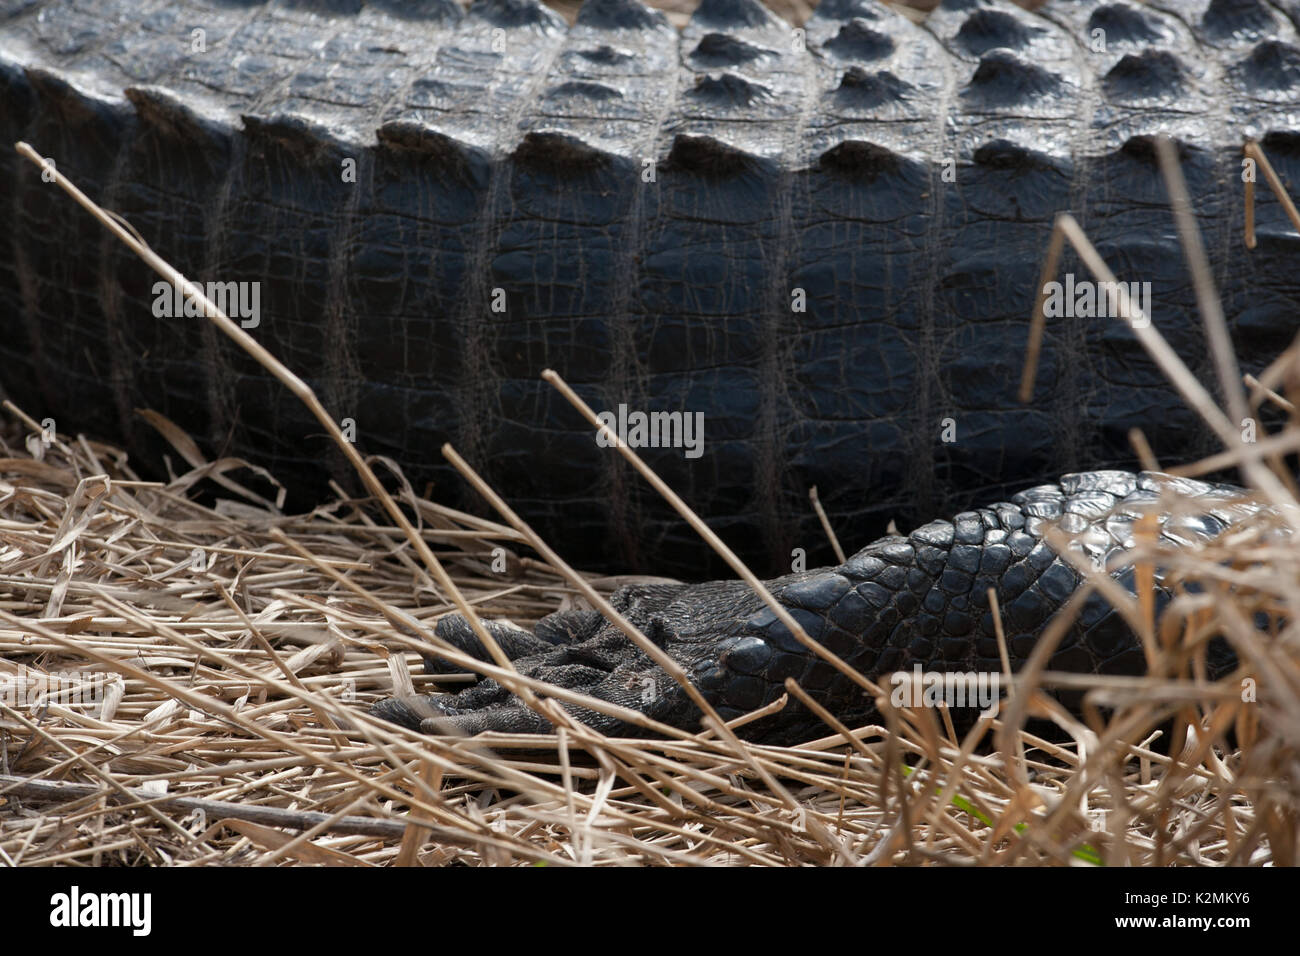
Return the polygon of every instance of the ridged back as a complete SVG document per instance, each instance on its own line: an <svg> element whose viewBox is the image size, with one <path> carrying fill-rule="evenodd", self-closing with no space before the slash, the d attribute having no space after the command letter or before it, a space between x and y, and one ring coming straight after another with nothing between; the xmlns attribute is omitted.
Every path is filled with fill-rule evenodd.
<svg viewBox="0 0 1300 956"><path fill-rule="evenodd" d="M532 0L489 0L462 11L448 2L9 2L0 4L0 129L55 158L91 195L125 215L159 251L194 279L262 282L260 339L309 380L339 417L355 418L362 448L398 459L419 484L434 478L444 501L473 505L436 450L450 439L542 530L579 559L704 573L708 553L537 375L555 367L597 408L705 413L704 455L649 448L645 457L761 569L780 569L795 547L826 553L805 492L814 483L849 545L900 522L1067 470L1129 462L1127 429L1143 425L1163 460L1185 460L1208 448L1206 436L1118 321L1084 317L1053 321L1035 401L1023 407L1014 398L1037 275L1054 215L1072 210L1122 279L1152 282L1152 318L1197 373L1212 378L1193 295L1151 149L1155 133L1174 135L1245 368L1256 370L1294 337L1300 296L1289 274L1297 243L1272 196L1260 195L1260 247L1248 255L1241 244L1241 138L1259 137L1284 175L1300 172L1300 57L1291 10L1252 0L1152 4L1052 1L1035 14L997 0L946 0L921 26L870 0L827 0L798 32L753 0L705 0L681 33L634 0L590 0L572 27ZM0 258L1 381L30 413L159 452L133 408L153 405L208 443L266 463L310 493L343 467L304 408L202 321L153 318L153 276L18 158L5 155L10 246Z"/></svg>

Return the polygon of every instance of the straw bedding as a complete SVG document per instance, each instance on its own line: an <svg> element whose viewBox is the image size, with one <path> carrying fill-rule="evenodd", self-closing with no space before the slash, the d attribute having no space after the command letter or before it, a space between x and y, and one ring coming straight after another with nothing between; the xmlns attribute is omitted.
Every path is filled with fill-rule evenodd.
<svg viewBox="0 0 1300 956"><path fill-rule="evenodd" d="M577 729L544 738L423 738L367 719L365 709L379 697L429 688L434 678L413 675L422 632L451 607L374 501L341 499L308 515L286 516L234 480L233 463L198 460L167 484L139 481L115 449L70 436L41 434L39 424L8 405L10 427L0 462L0 862L7 864L329 865L1043 863L1164 865L1294 863L1300 730L1300 668L1292 638L1259 632L1256 611L1282 622L1300 577L1300 555L1278 546L1267 515L1211 552L1178 556L1209 590L1176 601L1153 632L1169 643L1218 627L1237 646L1244 669L1215 688L1186 677L1086 679L1116 711L1086 728L1025 683L999 721L964 741L947 739L943 714L883 708L889 727L866 727L787 749L729 743L709 734L682 740L610 740ZM422 500L398 482L398 500L478 613L526 625L575 596L558 574L526 553L516 531ZM1073 742L1049 743L1018 729L1028 713L1052 716ZM195 490L218 472L231 484L205 505ZM602 594L621 582L591 578ZM1158 726L1173 713L1172 742Z"/></svg>

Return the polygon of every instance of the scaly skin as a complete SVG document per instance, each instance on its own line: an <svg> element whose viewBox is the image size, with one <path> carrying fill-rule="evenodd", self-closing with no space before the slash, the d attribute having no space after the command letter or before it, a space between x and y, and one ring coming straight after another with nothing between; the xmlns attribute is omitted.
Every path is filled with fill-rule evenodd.
<svg viewBox="0 0 1300 956"><path fill-rule="evenodd" d="M1059 484L1033 488L1002 502L875 541L840 566L777 578L766 585L812 637L873 681L900 670L1001 672L1001 663L986 592L994 587L1001 607L1012 670L1020 670L1045 624L1079 586L1081 578L1044 540L1043 527L1057 523L1131 591L1131 568L1123 558L1132 546L1132 521L1157 498L1162 485L1188 498L1189 512L1160 518L1163 541L1192 546L1209 540L1255 507L1240 499L1240 489L1160 476L1112 471L1063 476ZM611 603L677 662L724 719L730 720L778 699L789 676L841 721L855 727L876 718L872 703L853 682L801 645L743 581L621 588ZM487 626L520 673L640 711L670 726L698 731L699 711L675 682L596 611L566 611L543 618L532 634L496 621ZM543 733L552 726L490 678L456 694L382 701L371 712L407 727L432 731ZM1048 662L1052 670L1105 674L1141 674L1145 666L1142 648L1117 611L1095 592ZM745 725L739 735L758 742L792 744L830 731L797 701L780 712ZM441 619L436 633L461 651L490 660L465 620L458 615ZM580 719L611 735L638 735L639 728L585 708L567 707ZM1226 646L1210 644L1207 669L1217 678L1233 665ZM447 673L449 665L430 655L425 666L430 673ZM1163 569L1156 568L1160 601L1168 600ZM955 715L959 724L973 712Z"/></svg>
<svg viewBox="0 0 1300 956"><path fill-rule="evenodd" d="M596 408L704 414L704 454L686 459L681 448L643 448L644 457L762 574L786 571L796 546L818 563L830 555L806 496L815 484L842 541L868 542L893 519L909 524L1078 469L1131 465L1127 431L1144 426L1160 461L1184 462L1210 450L1206 433L1120 322L1080 315L1052 320L1033 402L1015 397L1029 314L1053 217L1071 210L1122 280L1152 282L1152 320L1203 381L1214 375L1150 141L1158 131L1174 135L1243 370L1258 371L1295 337L1297 239L1269 190L1260 190L1260 247L1247 254L1241 243L1243 136L1257 136L1290 184L1300 179L1300 58L1292 0L1051 0L1033 14L1000 0L946 0L921 26L870 0L823 0L801 37L753 0L704 0L681 34L634 0L589 0L572 29L533 0L479 0L464 14L449 0L0 0L0 383L34 418L122 442L157 474L161 443L134 409L154 407L197 437L211 455L234 453L271 468L308 504L330 476L354 477L299 401L200 319L153 316L153 275L6 145L25 138L98 200L127 217L156 250L198 281L260 282L261 323L250 332L314 386L334 416L355 420L358 448L400 461L417 490L433 479L438 500L466 509L483 506L438 454L449 440L538 531L575 563L690 575L706 573L714 556L538 376L553 366Z"/></svg>

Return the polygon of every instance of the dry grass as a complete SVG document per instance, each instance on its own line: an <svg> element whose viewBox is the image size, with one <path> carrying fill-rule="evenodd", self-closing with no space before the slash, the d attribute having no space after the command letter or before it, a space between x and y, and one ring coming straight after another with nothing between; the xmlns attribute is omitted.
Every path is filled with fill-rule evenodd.
<svg viewBox="0 0 1300 956"><path fill-rule="evenodd" d="M999 719L961 742L949 738L934 710L896 711L883 701L887 723L790 749L731 744L709 736L658 741L606 739L580 728L547 738L423 738L368 720L364 708L379 697L431 686L433 678L411 676L419 635L451 608L373 501L341 499L308 515L289 516L233 496L204 508L187 492L211 464L162 485L137 481L114 450L82 440L45 443L29 421L0 464L0 675L52 683L67 698L77 682L102 692L90 703L9 700L0 707L0 858L5 864L596 864L1129 863L1133 864L1294 862L1299 789L1300 665L1290 632L1267 636L1252 624L1259 609L1280 620L1294 603L1300 555L1278 540L1276 515L1266 512L1211 549L1166 557L1208 590L1180 597L1156 628L1157 676L1141 680L1084 678L1116 712L1082 726L1024 682L1004 709L1053 716L1076 742L1053 745ZM406 495L405 506L478 613L527 624L573 595L557 573L520 553L515 531ZM1243 658L1242 672L1216 687L1174 675L1180 647L1225 632ZM1150 747L1160 721L1172 715L1177 737L1172 758ZM1001 753L975 753L982 732L1003 735ZM504 574L490 568L495 547L510 554ZM1242 703L1242 678L1254 680L1254 702ZM524 742L540 751L501 750ZM618 582L592 579L602 592Z"/></svg>

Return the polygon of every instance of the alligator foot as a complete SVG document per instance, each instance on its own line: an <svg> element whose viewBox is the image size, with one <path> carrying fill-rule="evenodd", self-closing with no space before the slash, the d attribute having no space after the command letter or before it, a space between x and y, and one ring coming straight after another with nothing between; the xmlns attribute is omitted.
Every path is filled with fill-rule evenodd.
<svg viewBox="0 0 1300 956"><path fill-rule="evenodd" d="M748 587L739 582L713 582L704 584L632 586L620 589L611 597L611 604L683 668L725 719L732 719L781 695L780 683L786 675L803 676L810 656L787 635L786 652L769 647L759 637L747 636L752 617L765 611ZM485 623L519 673L640 712L653 719L677 727L697 729L700 714L679 685L596 610L575 610L555 613L539 621L533 633L499 622ZM553 726L492 679L483 679L459 693L381 701L371 713L408 727L429 732L550 732ZM492 660L466 621L457 614L440 620L436 634L463 652L485 661ZM564 705L581 720L609 735L635 735L639 729L623 720L579 706ZM425 656L425 672L440 673L455 669L436 657ZM829 572L803 576L809 584L833 582Z"/></svg>
<svg viewBox="0 0 1300 956"><path fill-rule="evenodd" d="M1109 471L1064 476L1059 484L1032 488L1003 502L877 540L839 566L773 579L767 587L813 638L862 673L880 682L896 671L1001 672L1000 656L988 600L990 587L998 593L1013 671L1023 665L1048 619L1070 598L1082 579L1044 540L1045 525L1058 523L1130 590L1132 571L1123 557L1132 545L1131 524L1170 483L1195 509L1160 515L1163 540L1186 547L1209 539L1252 509L1236 489L1161 476ZM844 723L861 725L876 716L873 702L847 677L804 647L742 581L631 587L616 591L611 603L676 662L726 721L778 700L789 677ZM497 621L487 625L521 674L638 711L662 723L695 732L701 714L678 684L596 611L564 611L543 618L532 633ZM494 680L485 678L459 693L382 701L371 713L410 728L426 731L545 733L553 727ZM1094 593L1048 663L1052 670L1138 675L1144 671L1143 650L1118 613ZM829 731L797 701L778 712L742 726L741 735L756 742L794 743ZM490 659L464 619L452 615L439 622L436 633L455 647L484 661ZM562 704L580 720L610 735L640 735L645 731L622 720L575 705ZM1233 661L1222 645L1210 648L1210 673L1225 673ZM435 657L426 657L426 670L437 673L454 669ZM1162 569L1157 568L1158 602L1167 602Z"/></svg>

